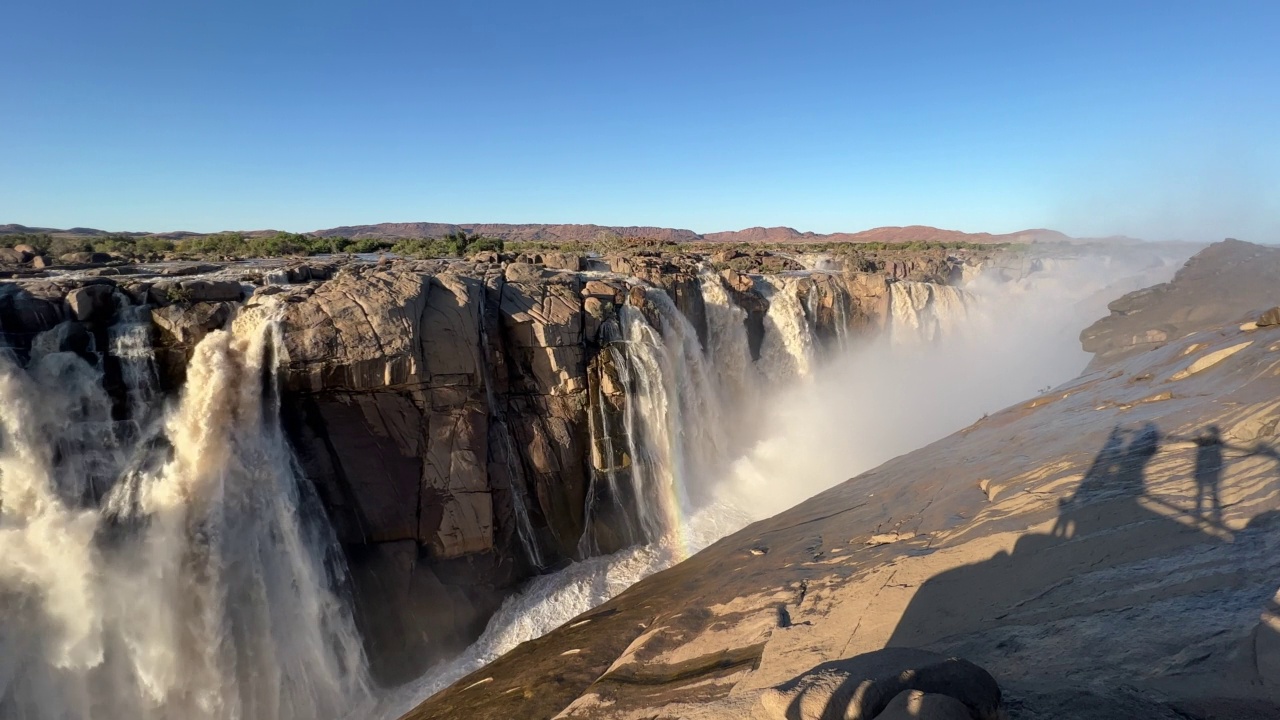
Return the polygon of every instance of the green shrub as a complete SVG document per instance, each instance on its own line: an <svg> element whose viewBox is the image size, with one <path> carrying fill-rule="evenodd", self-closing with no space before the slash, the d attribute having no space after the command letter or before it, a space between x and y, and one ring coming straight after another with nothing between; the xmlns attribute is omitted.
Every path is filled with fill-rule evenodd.
<svg viewBox="0 0 1280 720"><path fill-rule="evenodd" d="M343 252L357 254L365 254L378 252L387 250L391 248L393 244L384 240L369 238L365 238L353 241L344 247Z"/></svg>

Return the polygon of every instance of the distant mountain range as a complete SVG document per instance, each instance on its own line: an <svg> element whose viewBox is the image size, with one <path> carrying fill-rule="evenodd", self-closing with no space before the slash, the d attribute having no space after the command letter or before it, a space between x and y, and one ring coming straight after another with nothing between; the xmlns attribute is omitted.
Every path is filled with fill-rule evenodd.
<svg viewBox="0 0 1280 720"><path fill-rule="evenodd" d="M415 222L343 226L313 231L309 234L325 237L392 239L441 236L459 231L511 241L590 242L611 237L656 239L663 242L770 243L880 242L890 243L919 241L934 242L1013 243L1071 242L1081 240L1053 230L1031 229L1005 234L969 233L926 226L884 227L850 233L844 232L825 234L799 231L789 227L754 227L741 230L700 234L691 230L642 226L604 226L588 224L509 224L487 223L461 224ZM93 237L116 234L172 239L211 234L180 231L154 233L144 232L114 232L82 227L59 229L7 224L0 226L0 235L20 233L47 233L51 235ZM242 231L245 235L269 235L278 232L274 230ZM1132 238L1115 237L1098 239L1113 242L1135 242Z"/></svg>

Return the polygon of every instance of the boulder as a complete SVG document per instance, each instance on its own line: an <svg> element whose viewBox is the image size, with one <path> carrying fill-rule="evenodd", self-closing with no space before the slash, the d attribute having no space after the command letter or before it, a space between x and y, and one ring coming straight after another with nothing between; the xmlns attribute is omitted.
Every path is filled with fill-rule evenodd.
<svg viewBox="0 0 1280 720"><path fill-rule="evenodd" d="M47 268L53 266L53 261L48 257L44 255L37 255L32 258L31 263L32 267L39 269Z"/></svg>
<svg viewBox="0 0 1280 720"><path fill-rule="evenodd" d="M70 310L70 316L80 322L106 322L114 313L115 309L114 298L114 285L104 284L93 284L76 288L67 294L66 301Z"/></svg>
<svg viewBox="0 0 1280 720"><path fill-rule="evenodd" d="M618 304L622 303L624 299L623 296L624 293L622 284L613 284L598 280L588 280L583 286L581 293L584 298L589 297L593 297Z"/></svg>
<svg viewBox="0 0 1280 720"><path fill-rule="evenodd" d="M43 255L42 251L31 245L27 244L18 244L13 247L15 251L33 256Z"/></svg>
<svg viewBox="0 0 1280 720"><path fill-rule="evenodd" d="M1280 307L1274 307L1261 314L1256 322L1256 327L1267 327L1280 325Z"/></svg>
<svg viewBox="0 0 1280 720"><path fill-rule="evenodd" d="M0 265L20 265L28 259L23 253L9 248L0 248Z"/></svg>
<svg viewBox="0 0 1280 720"><path fill-rule="evenodd" d="M228 280L186 280L178 283L179 292L184 300L191 302L235 302L241 300L243 291L239 282Z"/></svg>
<svg viewBox="0 0 1280 720"><path fill-rule="evenodd" d="M553 269L566 270L576 272L582 269L582 260L581 256L575 253L559 252L550 252L542 254L542 264L549 269Z"/></svg>
<svg viewBox="0 0 1280 720"><path fill-rule="evenodd" d="M153 321L159 331L160 345L170 348L179 348L190 351L210 331L223 328L233 314L234 306L224 302L197 302L187 306L171 305L154 308L152 312Z"/></svg>
<svg viewBox="0 0 1280 720"><path fill-rule="evenodd" d="M507 265L504 271L504 276L507 282L520 283L528 283L538 281L542 276L542 269L530 263L514 262Z"/></svg>
<svg viewBox="0 0 1280 720"><path fill-rule="evenodd" d="M906 690L895 697L880 714L875 716L876 720L973 720L973 716L962 702L948 695L933 693L927 693L917 690Z"/></svg>
<svg viewBox="0 0 1280 720"><path fill-rule="evenodd" d="M765 705L785 705L799 710L798 717L805 718L839 717L848 720L872 720L876 718L936 717L940 720L1002 720L1003 704L999 685L986 670L968 661L918 649L893 647L823 664L767 693L784 695L786 703L765 699ZM931 698L928 704L938 715L906 715L909 705L923 705L925 695L947 698ZM955 704L966 710L966 714L954 715Z"/></svg>
<svg viewBox="0 0 1280 720"><path fill-rule="evenodd" d="M112 256L106 253L90 252L75 252L61 255L58 259L63 263L75 265L102 264L112 261Z"/></svg>

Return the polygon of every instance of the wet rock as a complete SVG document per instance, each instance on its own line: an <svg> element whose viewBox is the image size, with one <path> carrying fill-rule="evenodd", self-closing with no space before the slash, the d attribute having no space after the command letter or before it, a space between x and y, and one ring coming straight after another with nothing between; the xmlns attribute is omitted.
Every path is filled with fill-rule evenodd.
<svg viewBox="0 0 1280 720"><path fill-rule="evenodd" d="M71 352L77 354L91 364L97 364L98 360L97 355L93 352L95 343L93 337L84 323L68 321L64 322L49 330L38 335L32 343L32 354L44 354L60 352Z"/></svg>
<svg viewBox="0 0 1280 720"><path fill-rule="evenodd" d="M54 327L64 318L61 288L51 283L36 283L25 286L8 283L0 283L0 329L7 334L25 337L28 341L36 334Z"/></svg>

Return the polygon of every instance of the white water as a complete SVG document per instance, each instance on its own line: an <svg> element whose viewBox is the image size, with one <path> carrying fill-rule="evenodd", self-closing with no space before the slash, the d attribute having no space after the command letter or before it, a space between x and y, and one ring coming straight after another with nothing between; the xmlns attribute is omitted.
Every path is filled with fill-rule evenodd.
<svg viewBox="0 0 1280 720"><path fill-rule="evenodd" d="M337 717L368 693L362 650L349 613L338 594L343 562L308 482L302 482L276 417L274 324L261 308L238 319L233 332L213 331L200 343L189 366L187 388L154 433L125 449L110 428L110 401L101 387L101 372L72 353L44 353L23 370L9 357L0 357L0 648L0 715L6 719L125 720L290 720ZM146 397L151 368L133 373L126 364L146 361L140 338L127 328L113 334L113 350L125 363L131 404Z"/></svg>
<svg viewBox="0 0 1280 720"><path fill-rule="evenodd" d="M148 420L156 400L158 389L158 381L155 365L155 356L151 340L152 328L148 308L129 305L123 297L117 293L117 322L109 330L110 354L119 360L123 381L127 389L129 434L125 441L139 437Z"/></svg>
<svg viewBox="0 0 1280 720"><path fill-rule="evenodd" d="M765 331L758 362L760 371L768 382L778 385L808 376L812 369L814 361L814 331L799 297L799 284L809 278L793 276L770 276L761 278L760 283L770 305L765 318Z"/></svg>

